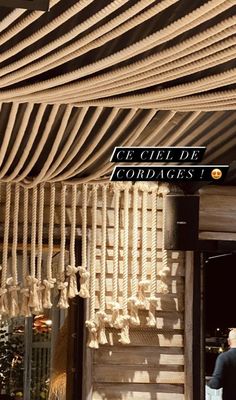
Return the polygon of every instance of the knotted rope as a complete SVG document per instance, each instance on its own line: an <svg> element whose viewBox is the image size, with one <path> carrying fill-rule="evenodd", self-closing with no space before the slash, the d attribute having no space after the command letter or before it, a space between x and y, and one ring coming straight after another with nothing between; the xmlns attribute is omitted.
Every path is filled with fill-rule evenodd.
<svg viewBox="0 0 236 400"><path fill-rule="evenodd" d="M58 280L57 285L59 292L59 300L57 306L62 309L67 309L69 306L67 289L68 291L68 282L65 281L65 257L66 235L65 231L66 221L66 185L62 185L61 190L61 205L60 209L61 213L61 233L60 252L60 256L58 276Z"/></svg>
<svg viewBox="0 0 236 400"><path fill-rule="evenodd" d="M132 296L128 300L130 307L130 323L133 325L140 325L140 320L138 314L138 299L137 295L138 291L138 197L139 193L138 192L138 187L136 183L133 188L133 218L132 241Z"/></svg>
<svg viewBox="0 0 236 400"><path fill-rule="evenodd" d="M91 265L90 270L91 270L90 275L91 275L90 282L90 295L89 312L90 320L86 320L86 325L89 331L88 344L90 348L99 348L98 341L98 335L97 331L98 327L95 318L95 309L96 303L95 305L96 295L95 291L96 289L96 251L97 219L97 184L92 186L92 223L91 246L91 252L90 261Z"/></svg>
<svg viewBox="0 0 236 400"><path fill-rule="evenodd" d="M14 209L13 216L13 232L12 255L12 277L6 282L9 286L8 290L10 294L10 300L9 313L10 317L14 317L18 316L19 312L19 308L18 291L21 289L18 283L17 262L17 250L18 228L19 205L20 188L19 184L16 184L15 187Z"/></svg>
<svg viewBox="0 0 236 400"><path fill-rule="evenodd" d="M121 317L121 331L119 334L120 337L119 342L123 344L130 344L129 331L129 325L130 317L128 313L128 279L129 257L129 190L132 183L126 183L124 190L124 225L123 223L124 229L124 252L123 275L123 302L122 306L123 310L123 314Z"/></svg>
<svg viewBox="0 0 236 400"><path fill-rule="evenodd" d="M168 251L164 249L164 245L165 227L165 216L166 212L165 207L165 197L169 192L170 191L167 185L161 185L160 188L159 192L162 194L163 198L163 216L162 237L162 268L159 272L159 274L158 274L161 279L160 284L160 292L164 294L166 294L169 292L168 287L168 285L166 281L166 277L168 276L170 272L170 268L168 266Z"/></svg>
<svg viewBox="0 0 236 400"><path fill-rule="evenodd" d="M6 187L6 196L5 217L4 233L3 244L3 249L2 270L1 282L0 295L0 315L8 314L9 310L8 305L7 290L6 286L7 282L8 252L9 231L10 219L11 197L11 184L7 182Z"/></svg>
<svg viewBox="0 0 236 400"><path fill-rule="evenodd" d="M38 308L38 289L37 291L38 280L36 277L36 239L37 217L37 186L35 186L32 190L32 216L31 237L31 247L30 268L30 274L31 275L27 276L27 280L29 287L30 291L29 292L29 305L33 310Z"/></svg>
<svg viewBox="0 0 236 400"><path fill-rule="evenodd" d="M148 306L148 302L146 298L145 291L149 289L150 282L147 278L147 198L149 190L149 185L146 183L139 183L138 186L139 188L142 192L142 267L141 280L138 285L138 300L137 304L139 308L143 308L144 309Z"/></svg>
<svg viewBox="0 0 236 400"><path fill-rule="evenodd" d="M49 222L48 243L47 265L47 279L43 279L44 288L45 286L43 297L43 307L47 309L52 307L51 294L51 290L54 288L55 280L52 276L52 267L53 245L53 237L54 219L55 197L55 185L51 183L50 190L50 207Z"/></svg>
<svg viewBox="0 0 236 400"><path fill-rule="evenodd" d="M101 263L100 286L100 309L96 314L98 321L98 342L101 344L105 344L108 342L106 336L105 329L105 325L108 321L108 317L105 311L106 307L106 251L107 217L107 185L103 185L102 188L102 236L101 259Z"/></svg>
<svg viewBox="0 0 236 400"><path fill-rule="evenodd" d="M152 212L151 235L151 272L151 285L150 289L149 308L149 314L147 318L147 326L154 327L156 326L156 322L155 313L158 299L156 297L156 287L157 265L157 194L158 186L153 184L152 191Z"/></svg>
<svg viewBox="0 0 236 400"><path fill-rule="evenodd" d="M120 323L120 311L121 307L118 301L118 284L119 262L119 220L120 198L120 184L115 183L113 186L114 194L114 251L113 273L112 282L112 302L110 303L112 311L110 322L110 327L121 328Z"/></svg>
<svg viewBox="0 0 236 400"><path fill-rule="evenodd" d="M75 243L76 221L76 205L77 189L77 185L72 185L71 192L71 224L70 245L70 265L67 266L66 273L69 279L68 286L68 298L73 298L79 294L77 286L77 279L76 275L79 270L79 268L75 266L76 262L75 255Z"/></svg>
<svg viewBox="0 0 236 400"><path fill-rule="evenodd" d="M29 305L29 289L28 282L26 277L28 276L28 251L27 247L28 241L28 197L29 197L27 188L24 188L23 207L23 217L24 215L23 224L23 254L22 265L23 283L23 287L21 290L22 297L22 301L20 313L23 316L27 317L31 316L31 311Z"/></svg>
<svg viewBox="0 0 236 400"><path fill-rule="evenodd" d="M79 293L80 297L84 298L88 298L90 297L89 290L89 280L90 274L88 270L87 269L87 184L83 184L82 189L82 266L79 267L80 281L80 288Z"/></svg>
<svg viewBox="0 0 236 400"><path fill-rule="evenodd" d="M44 286L42 283L42 263L43 241L43 226L44 204L44 183L41 183L39 187L39 202L38 223L38 237L37 268L37 293L38 301L37 306L33 309L34 313L38 314L43 312L43 294Z"/></svg>

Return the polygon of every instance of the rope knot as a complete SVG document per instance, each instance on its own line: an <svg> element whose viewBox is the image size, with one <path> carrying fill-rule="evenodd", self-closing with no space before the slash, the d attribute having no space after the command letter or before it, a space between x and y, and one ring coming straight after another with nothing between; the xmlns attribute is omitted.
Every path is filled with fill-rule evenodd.
<svg viewBox="0 0 236 400"><path fill-rule="evenodd" d="M81 265L78 269L80 276L80 289L79 293L78 293L80 297L84 298L88 298L90 297L89 290L89 283L90 273L83 267Z"/></svg>
<svg viewBox="0 0 236 400"><path fill-rule="evenodd" d="M138 300L137 296L133 296L129 298L128 299L128 304L130 304L130 322L131 324L136 326L140 325L140 320L138 314Z"/></svg>
<svg viewBox="0 0 236 400"><path fill-rule="evenodd" d="M107 314L103 311L99 311L96 313L98 320L98 341L100 344L104 344L108 343L105 332L105 326L108 321L108 317Z"/></svg>
<svg viewBox="0 0 236 400"><path fill-rule="evenodd" d="M117 334L120 336L119 342L123 344L129 344L130 342L129 332L129 328L130 316L128 315L124 315L122 316L121 317L121 323L122 327L121 328L121 332Z"/></svg>
<svg viewBox="0 0 236 400"><path fill-rule="evenodd" d="M68 298L73 298L79 294L77 286L77 280L76 275L79 270L79 267L68 265L66 269L66 274L69 278L68 296Z"/></svg>
<svg viewBox="0 0 236 400"><path fill-rule="evenodd" d="M30 292L29 299L29 306L33 308L39 307L38 306L38 293L37 289L38 279L32 276L27 276L26 279L28 283L29 287L29 294Z"/></svg>
<svg viewBox="0 0 236 400"><path fill-rule="evenodd" d="M44 281L43 279L44 288L43 305L44 308L48 309L52 307L51 296L51 290L52 288L53 290L56 279L45 279Z"/></svg>
<svg viewBox="0 0 236 400"><path fill-rule="evenodd" d="M68 282L59 282L57 285L59 291L60 289L60 295L59 300L57 306L61 309L66 309L70 306L69 305L67 297L67 294Z"/></svg>
<svg viewBox="0 0 236 400"><path fill-rule="evenodd" d="M6 288L0 288L0 315L3 315L8 313L9 311L8 305L7 290Z"/></svg>
<svg viewBox="0 0 236 400"><path fill-rule="evenodd" d="M99 348L98 339L97 331L98 329L97 325L94 320L89 320L85 322L85 324L89 331L88 345L90 348L94 348L98 349Z"/></svg>
<svg viewBox="0 0 236 400"><path fill-rule="evenodd" d="M25 316L23 317L28 317L32 315L31 312L29 305L29 302L30 292L29 288L22 288L20 291L22 295L22 302L21 306L20 315Z"/></svg>
<svg viewBox="0 0 236 400"><path fill-rule="evenodd" d="M147 300L145 296L145 291L148 290L150 283L150 281L148 280L143 280L138 283L138 298L136 304L138 307L139 308L144 309L146 308L148 304Z"/></svg>
<svg viewBox="0 0 236 400"><path fill-rule="evenodd" d="M111 317L109 322L111 327L113 327L119 329L121 328L121 324L120 317L121 319L120 312L121 307L120 304L117 302L114 301L109 303L111 305L112 313Z"/></svg>
<svg viewBox="0 0 236 400"><path fill-rule="evenodd" d="M8 285L12 285L8 288L8 290L10 294L10 304L9 313L10 317L16 317L18 314L19 316L19 307L18 292L20 289L20 287L18 285L14 284L14 279L10 277L7 283Z"/></svg>

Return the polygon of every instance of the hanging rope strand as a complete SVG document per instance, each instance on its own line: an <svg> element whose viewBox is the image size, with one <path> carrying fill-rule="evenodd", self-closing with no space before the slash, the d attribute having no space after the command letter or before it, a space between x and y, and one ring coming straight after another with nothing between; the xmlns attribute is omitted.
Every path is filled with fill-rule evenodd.
<svg viewBox="0 0 236 400"><path fill-rule="evenodd" d="M6 195L5 216L4 234L3 243L3 250L2 271L1 281L0 298L0 315L7 314L9 311L8 307L7 290L6 286L7 282L8 256L9 231L10 219L11 197L11 184L7 182L6 187Z"/></svg>
<svg viewBox="0 0 236 400"><path fill-rule="evenodd" d="M77 284L77 277L76 275L79 270L79 267L76 267L75 248L75 244L76 222L76 205L77 189L77 185L73 184L71 188L71 225L70 246L70 265L67 266L67 275L69 278L68 294L68 298L73 298L79 294Z"/></svg>
<svg viewBox="0 0 236 400"><path fill-rule="evenodd" d="M90 244L91 251L91 255L90 259L91 267L90 266L91 271L90 276L91 274L90 283L90 296L89 313L90 319L86 321L86 325L89 331L88 346L91 348L99 348L98 342L97 331L97 324L95 320L95 310L96 292L95 294L96 286L96 247L97 239L96 241L97 231L97 184L92 185L92 223L91 246Z"/></svg>
<svg viewBox="0 0 236 400"><path fill-rule="evenodd" d="M129 331L129 323L130 317L128 314L128 279L129 257L129 189L131 185L127 184L126 183L124 191L124 226L124 252L123 275L123 308L122 325L119 342L123 344L130 344Z"/></svg>
<svg viewBox="0 0 236 400"><path fill-rule="evenodd" d="M83 184L82 187L82 265L79 269L80 279L80 288L79 295L83 298L88 298L90 297L89 292L89 280L90 274L88 270L87 269L87 184Z"/></svg>
<svg viewBox="0 0 236 400"><path fill-rule="evenodd" d="M119 262L119 235L120 229L119 225L120 221L119 215L120 203L120 183L115 183L113 187L114 189L114 261L113 265L112 290L112 303L111 301L112 314L110 322L111 327L121 328L120 323L120 305L118 301L118 284Z"/></svg>
<svg viewBox="0 0 236 400"><path fill-rule="evenodd" d="M29 299L29 306L33 308L33 309L37 309L38 307L38 292L37 287L38 281L36 277L36 239L37 217L37 186L35 186L32 190L32 216L31 237L31 247L30 268L30 273L27 277L28 284L30 288Z"/></svg>
<svg viewBox="0 0 236 400"><path fill-rule="evenodd" d="M18 183L15 186L14 207L13 218L13 232L12 255L12 277L7 280L8 286L9 284L10 302L9 313L10 317L14 317L18 316L19 312L19 307L18 292L20 288L18 284L17 261L17 251L18 229L19 206L20 187Z"/></svg>
<svg viewBox="0 0 236 400"><path fill-rule="evenodd" d="M138 289L138 194L139 196L137 184L133 185L133 220L132 239L133 243L132 244L132 296L128 299L130 306L131 311L130 322L133 325L140 325L140 320L138 314L138 299L137 295Z"/></svg>
<svg viewBox="0 0 236 400"><path fill-rule="evenodd" d="M157 305L156 290L157 267L157 194L158 186L156 185L152 187L152 210L151 233L151 285L150 289L149 308L149 314L147 318L147 326L154 327L156 326L155 310Z"/></svg>
<svg viewBox="0 0 236 400"><path fill-rule="evenodd" d="M57 306L62 309L67 309L69 306L67 289L68 291L68 282L65 281L65 257L66 235L65 229L66 225L66 189L67 189L66 185L62 185L61 190L61 222L60 220L61 226L61 232L60 255L59 268L58 277L58 281L57 285L58 289L60 292L59 296L59 300Z"/></svg>
<svg viewBox="0 0 236 400"><path fill-rule="evenodd" d="M106 344L107 340L105 330L105 325L108 321L108 317L105 311L106 307L106 246L107 224L107 185L102 185L102 235L101 258L101 262L100 285L100 309L97 313L98 323L98 342L101 344Z"/></svg>
<svg viewBox="0 0 236 400"><path fill-rule="evenodd" d="M29 193L27 188L24 188L23 205L23 217L24 215L23 223L23 256L22 265L23 283L23 287L21 290L22 297L22 301L20 313L23 316L27 317L31 316L31 311L29 305L29 289L28 282L26 277L28 276L28 209Z"/></svg>
<svg viewBox="0 0 236 400"><path fill-rule="evenodd" d="M41 183L39 187L39 202L38 223L38 249L37 256L38 254L37 261L37 284L38 302L37 306L34 310L34 312L38 313L42 313L43 311L43 293L44 287L42 283L42 264L43 242L43 227L44 205L44 183Z"/></svg>
<svg viewBox="0 0 236 400"><path fill-rule="evenodd" d="M141 281L139 282L138 289L138 306L141 308L146 308L148 304L147 300L145 296L145 291L148 289L150 282L147 278L147 201L149 188L149 184L141 183L139 186L142 191L142 256L141 258L142 266Z"/></svg>
<svg viewBox="0 0 236 400"><path fill-rule="evenodd" d="M54 288L55 280L52 276L52 267L53 245L53 234L54 220L55 198L55 185L51 183L50 190L50 206L49 223L48 244L47 265L47 279L44 279L43 282L45 288L44 292L43 303L43 307L47 309L52 307L51 294L51 290Z"/></svg>
<svg viewBox="0 0 236 400"><path fill-rule="evenodd" d="M162 267L158 274L161 279L160 284L160 289L161 293L166 294L169 292L168 287L168 283L167 285L166 279L170 272L170 268L168 266L168 252L164 247L165 226L165 216L166 212L165 207L165 196L169 193L169 189L167 185L162 185L160 188L160 192L162 195L163 199L162 220L163 220L162 225Z"/></svg>

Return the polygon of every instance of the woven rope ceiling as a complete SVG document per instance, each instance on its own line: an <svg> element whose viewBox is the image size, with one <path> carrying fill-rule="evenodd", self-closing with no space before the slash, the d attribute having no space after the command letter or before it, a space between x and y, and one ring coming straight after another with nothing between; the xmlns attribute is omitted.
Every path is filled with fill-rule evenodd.
<svg viewBox="0 0 236 400"><path fill-rule="evenodd" d="M0 180L18 180L30 186L42 181L58 181L65 180L90 181L109 176L112 166L108 160L115 145L208 145L208 152L204 161L211 162L232 150L236 144L234 131L236 100L235 82L236 72L236 11L235 0L213 0L209 1L167 0L158 1L150 0L79 0L51 0L49 13L31 12L0 7L0 50L1 54L0 77Z"/></svg>

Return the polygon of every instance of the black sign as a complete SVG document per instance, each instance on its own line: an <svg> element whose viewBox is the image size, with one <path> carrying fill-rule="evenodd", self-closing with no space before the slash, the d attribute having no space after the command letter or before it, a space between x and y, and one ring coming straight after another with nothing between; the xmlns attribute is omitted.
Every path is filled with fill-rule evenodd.
<svg viewBox="0 0 236 400"><path fill-rule="evenodd" d="M49 0L0 0L0 6L2 6L12 8L21 8L31 10L35 10L48 11L49 7Z"/></svg>
<svg viewBox="0 0 236 400"><path fill-rule="evenodd" d="M170 162L200 162L205 154L206 147L115 147L110 162L119 162L134 163L139 162L143 163Z"/></svg>
<svg viewBox="0 0 236 400"><path fill-rule="evenodd" d="M175 166L159 166L161 167L153 166L116 166L113 170L110 180L113 181L158 181L175 182L204 181L217 183L221 183L225 179L229 166L227 165L212 165L184 166Z"/></svg>

